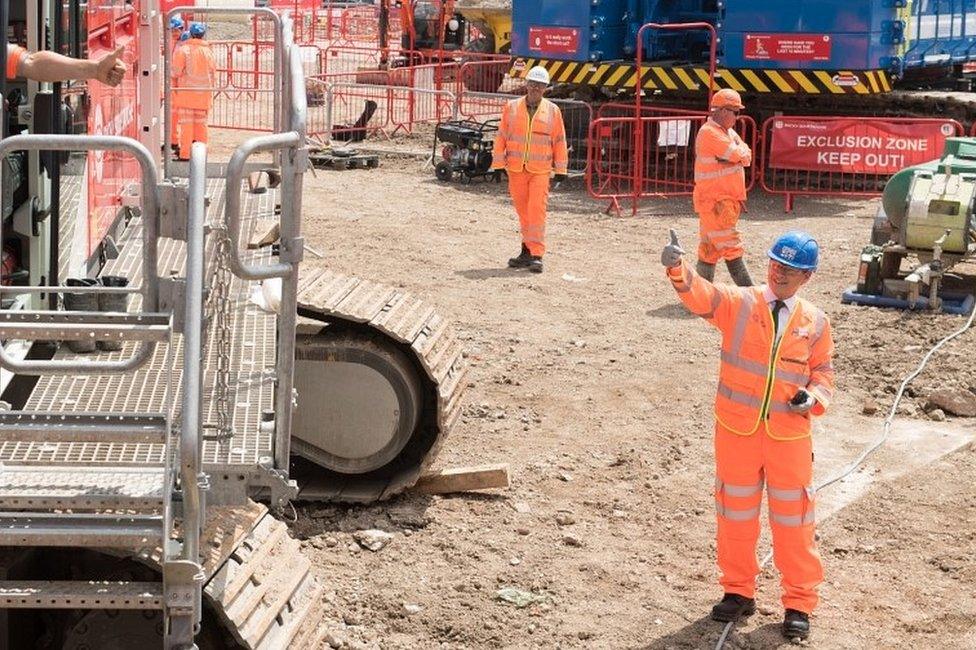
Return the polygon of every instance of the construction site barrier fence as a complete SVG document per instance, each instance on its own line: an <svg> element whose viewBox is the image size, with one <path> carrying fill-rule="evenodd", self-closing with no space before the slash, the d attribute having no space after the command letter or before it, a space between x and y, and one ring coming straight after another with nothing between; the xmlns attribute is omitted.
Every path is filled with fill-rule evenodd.
<svg viewBox="0 0 976 650"><path fill-rule="evenodd" d="M632 199L634 214L639 199L645 197L671 197L692 195L694 187L694 144L698 131L708 118L705 114L681 111L659 110L657 115L646 115L647 106L640 108L644 116L638 119L635 114L636 110L631 104L630 114L611 117L599 117L591 122L588 137L586 177L587 190L593 198L610 200L610 207L618 211L620 199ZM757 130L755 122L749 116L739 116L735 129L755 153L756 149ZM755 185L755 167L749 165L746 169L746 185L749 190ZM609 110L623 109L621 104Z"/></svg>
<svg viewBox="0 0 976 650"><path fill-rule="evenodd" d="M958 121L942 118L834 117L812 116L779 116L767 119L762 125L761 186L767 193L783 195L785 212L792 212L794 196L822 196L873 197L881 194L888 179L905 167L939 158L947 137L963 135L964 129Z"/></svg>

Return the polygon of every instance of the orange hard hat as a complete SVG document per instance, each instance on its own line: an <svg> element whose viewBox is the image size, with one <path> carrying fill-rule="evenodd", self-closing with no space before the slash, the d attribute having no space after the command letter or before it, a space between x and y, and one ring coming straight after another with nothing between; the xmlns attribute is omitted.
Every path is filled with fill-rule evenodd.
<svg viewBox="0 0 976 650"><path fill-rule="evenodd" d="M712 96L710 107L711 109L728 108L739 110L744 109L741 96L737 91L730 89L721 89Z"/></svg>

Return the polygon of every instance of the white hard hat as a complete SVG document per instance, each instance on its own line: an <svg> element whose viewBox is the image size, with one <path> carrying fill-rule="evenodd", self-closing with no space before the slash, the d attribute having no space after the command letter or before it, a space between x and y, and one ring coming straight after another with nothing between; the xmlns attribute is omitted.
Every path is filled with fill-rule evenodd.
<svg viewBox="0 0 976 650"><path fill-rule="evenodd" d="M544 67L540 66L536 66L531 68L526 76L526 80L529 81L542 83L548 85L550 82L550 76L548 70Z"/></svg>

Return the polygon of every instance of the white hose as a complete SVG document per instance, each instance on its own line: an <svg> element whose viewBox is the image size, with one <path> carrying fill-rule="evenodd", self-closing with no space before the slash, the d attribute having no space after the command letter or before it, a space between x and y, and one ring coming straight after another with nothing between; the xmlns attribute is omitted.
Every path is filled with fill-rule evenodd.
<svg viewBox="0 0 976 650"><path fill-rule="evenodd" d="M905 377L900 385L888 415L883 424L883 430L878 439L866 446L858 456L849 464L833 475L825 479L815 487L815 493L845 478L855 471L865 460L886 442L890 434L891 426L906 388L923 370L935 352L951 341L960 336L971 328L976 318L976 304L967 321L962 327L937 342L924 356L915 370ZM731 631L736 621L731 621L726 624L714 650L721 650ZM761 571L773 557L772 549L762 559L759 566Z"/></svg>

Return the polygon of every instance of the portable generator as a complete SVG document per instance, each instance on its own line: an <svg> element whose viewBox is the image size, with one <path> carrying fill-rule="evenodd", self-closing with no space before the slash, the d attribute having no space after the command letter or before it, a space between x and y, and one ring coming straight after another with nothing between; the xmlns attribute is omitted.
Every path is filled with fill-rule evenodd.
<svg viewBox="0 0 976 650"><path fill-rule="evenodd" d="M438 180L448 182L457 174L463 184L476 177L492 177L497 183L501 177L491 170L493 141L487 137L498 130L499 119L493 119L485 122L478 122L467 120L440 122L435 129L432 158L442 157L435 165L435 174Z"/></svg>

